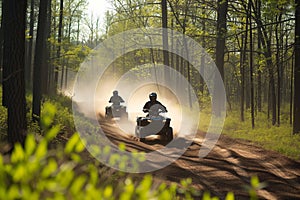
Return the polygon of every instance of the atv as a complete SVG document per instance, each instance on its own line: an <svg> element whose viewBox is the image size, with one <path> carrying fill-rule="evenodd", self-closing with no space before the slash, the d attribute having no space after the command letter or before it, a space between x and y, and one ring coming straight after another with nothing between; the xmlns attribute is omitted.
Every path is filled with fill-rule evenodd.
<svg viewBox="0 0 300 200"><path fill-rule="evenodd" d="M136 137L140 139L141 142L146 141L146 138L153 136L158 139L164 141L169 142L174 139L173 138L173 130L171 126L170 128L170 123L171 119L160 114L164 112L161 110L157 111L153 111L149 110L149 114L145 117L138 117L136 121L137 125L135 129L135 133Z"/></svg>
<svg viewBox="0 0 300 200"><path fill-rule="evenodd" d="M126 110L127 109L126 106L118 105L113 105L105 107L105 117L106 119L119 118L122 120L128 120L128 114Z"/></svg>

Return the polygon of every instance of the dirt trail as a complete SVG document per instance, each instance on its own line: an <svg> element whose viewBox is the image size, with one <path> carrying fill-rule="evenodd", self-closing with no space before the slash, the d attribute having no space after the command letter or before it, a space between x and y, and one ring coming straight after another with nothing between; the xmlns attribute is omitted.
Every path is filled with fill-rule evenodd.
<svg viewBox="0 0 300 200"><path fill-rule="evenodd" d="M187 150L177 161L166 167L151 173L156 179L169 182L170 181L178 182L182 179L191 177L193 186L198 189L210 191L210 193L223 199L229 191L234 192L236 199L249 199L249 196L243 186L250 185L250 176L257 175L260 181L266 183L266 187L258 191L258 194L261 199L300 199L300 162L292 160L275 152L266 150L254 145L249 142L237 139L233 139L222 135L213 149L205 158L199 158L198 155L201 144L203 133L198 132L196 140L191 144ZM157 149L162 148L162 145L156 144L148 145L134 140L134 138L126 135L120 135L120 131L109 124L102 124L102 128L109 138L114 142L124 142L129 149L134 149L147 152ZM156 161L149 163L154 165Z"/></svg>

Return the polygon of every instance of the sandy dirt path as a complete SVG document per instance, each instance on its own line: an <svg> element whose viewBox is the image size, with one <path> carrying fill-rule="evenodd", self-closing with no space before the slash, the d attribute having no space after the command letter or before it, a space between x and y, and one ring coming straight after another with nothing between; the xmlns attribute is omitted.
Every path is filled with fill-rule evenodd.
<svg viewBox="0 0 300 200"><path fill-rule="evenodd" d="M221 135L216 145L206 157L202 158L198 157L199 151L204 133L199 132L197 136L184 154L180 158L170 165L151 174L157 179L166 182L180 182L181 179L192 178L192 185L196 188L203 191L209 191L213 195L224 199L228 191L234 192L236 199L249 199L248 193L244 187L250 184L250 180L252 176L257 175L260 181L266 183L265 188L256 191L261 199L300 199L300 161L295 161L275 152L264 149L244 140L234 139ZM112 125L106 122L102 122L102 129L111 141L117 143L121 142L125 143L128 149L135 149L139 151L149 152L164 147L159 144L146 144L135 140L134 137L125 135ZM160 162L160 160L149 162L149 165L154 165ZM185 140L182 138L174 138L178 140ZM174 146L172 150L176 151L176 146Z"/></svg>

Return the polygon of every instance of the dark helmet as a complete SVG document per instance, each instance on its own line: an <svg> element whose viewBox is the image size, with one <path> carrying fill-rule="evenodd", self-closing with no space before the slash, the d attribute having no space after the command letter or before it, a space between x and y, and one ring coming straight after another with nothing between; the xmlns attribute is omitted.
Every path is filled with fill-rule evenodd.
<svg viewBox="0 0 300 200"><path fill-rule="evenodd" d="M150 100L153 100L151 99L156 100L157 98L157 94L154 92L150 93L149 96Z"/></svg>
<svg viewBox="0 0 300 200"><path fill-rule="evenodd" d="M114 92L113 90L113 95L118 95L118 91L116 89Z"/></svg>

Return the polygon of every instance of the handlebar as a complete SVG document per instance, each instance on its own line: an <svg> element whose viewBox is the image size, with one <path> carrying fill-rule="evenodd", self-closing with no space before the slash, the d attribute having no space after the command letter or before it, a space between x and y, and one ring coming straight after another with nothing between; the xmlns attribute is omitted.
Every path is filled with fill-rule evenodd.
<svg viewBox="0 0 300 200"><path fill-rule="evenodd" d="M166 110L161 110L163 109L155 110L147 109L143 109L143 112L150 112L148 113L154 115L154 113L157 115L161 113L165 113L168 111Z"/></svg>

